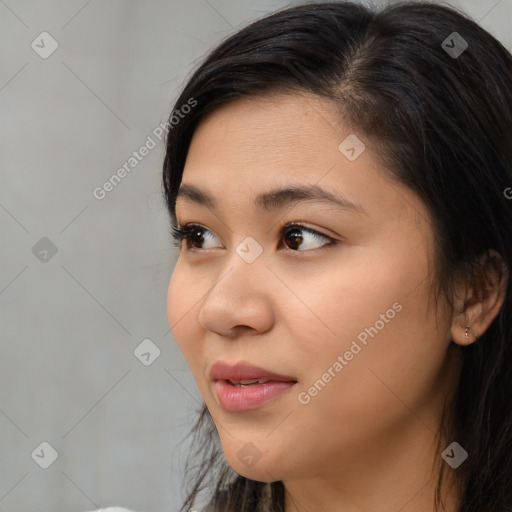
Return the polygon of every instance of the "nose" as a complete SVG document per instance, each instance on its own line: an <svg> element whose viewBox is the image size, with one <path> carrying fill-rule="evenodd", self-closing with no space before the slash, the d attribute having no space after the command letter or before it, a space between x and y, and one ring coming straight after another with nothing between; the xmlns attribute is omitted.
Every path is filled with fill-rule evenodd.
<svg viewBox="0 0 512 512"><path fill-rule="evenodd" d="M272 289L276 289L275 277L265 264L263 258L252 263L248 263L235 254L227 266L226 265L208 291L199 311L199 323L205 329L226 337L236 337L242 333L253 332L253 334L259 334L271 329L274 322L274 306L272 298Z"/></svg>

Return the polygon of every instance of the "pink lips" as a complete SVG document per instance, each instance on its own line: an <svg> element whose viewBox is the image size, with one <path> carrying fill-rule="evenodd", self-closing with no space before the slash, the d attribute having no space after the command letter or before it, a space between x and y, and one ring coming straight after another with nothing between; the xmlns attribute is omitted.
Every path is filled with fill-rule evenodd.
<svg viewBox="0 0 512 512"><path fill-rule="evenodd" d="M214 381L219 402L224 409L231 412L236 412L255 409L294 386L298 382L292 377L277 374L260 368L248 363L240 362L234 365L229 365L219 360L213 366L210 373L210 378ZM252 383L242 387L234 384L243 381L258 379L262 383Z"/></svg>

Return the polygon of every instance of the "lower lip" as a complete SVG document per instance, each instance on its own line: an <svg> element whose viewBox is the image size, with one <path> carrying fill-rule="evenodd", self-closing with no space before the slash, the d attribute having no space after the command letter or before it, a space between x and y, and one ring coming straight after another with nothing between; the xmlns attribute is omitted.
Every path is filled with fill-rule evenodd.
<svg viewBox="0 0 512 512"><path fill-rule="evenodd" d="M266 383L258 384L254 384L242 387L235 386L224 380L219 380L215 382L217 394L221 405L226 411L235 412L250 410L258 408L268 401L291 388L297 382L286 382L270 381Z"/></svg>

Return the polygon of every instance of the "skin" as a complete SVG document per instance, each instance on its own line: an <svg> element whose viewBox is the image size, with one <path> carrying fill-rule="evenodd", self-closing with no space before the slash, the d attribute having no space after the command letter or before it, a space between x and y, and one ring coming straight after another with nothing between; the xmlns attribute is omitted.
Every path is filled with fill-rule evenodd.
<svg viewBox="0 0 512 512"><path fill-rule="evenodd" d="M464 282L457 283L454 311L441 296L437 307L431 296L434 271L434 240L429 213L420 199L408 188L392 180L364 134L355 133L366 145L365 151L352 162L337 147L352 132L343 125L330 101L306 94L288 94L237 100L208 115L195 131L181 182L198 186L212 194L219 204L217 211L180 197L175 207L180 226L193 222L206 227L204 243L188 249L184 241L168 289L168 319L174 336L189 365L204 400L216 424L227 461L237 473L258 481L283 481L286 491L286 512L312 511L337 512L432 512L436 477L431 470L441 457L434 444L442 405L457 382L459 346L471 343L487 329L503 304L504 284L491 274L486 289L469 289ZM220 405L209 372L218 359L231 363L246 361L277 373L293 376L298 382L293 392L287 392L253 411L227 412ZM360 204L364 213L345 210L332 203L300 202L269 213L252 206L255 195L286 184L317 185ZM362 348L306 405L298 401L297 392L308 390L352 344L364 329L374 325L397 302L403 307ZM304 230L302 245L283 233L282 226L296 221L338 242L334 246ZM255 239L264 252L249 264L235 250L248 235ZM261 457L249 468L236 453L250 441ZM448 512L456 512L457 493L446 494ZM468 340L465 335L466 324L472 326Z"/></svg>

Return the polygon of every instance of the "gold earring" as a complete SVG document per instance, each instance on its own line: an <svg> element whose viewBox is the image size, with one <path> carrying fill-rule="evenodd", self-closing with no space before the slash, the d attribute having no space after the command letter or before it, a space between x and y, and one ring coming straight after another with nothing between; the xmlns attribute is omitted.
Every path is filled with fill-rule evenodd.
<svg viewBox="0 0 512 512"><path fill-rule="evenodd" d="M471 328L470 326L466 326L466 333L465 331L466 340L469 341L469 332Z"/></svg>

